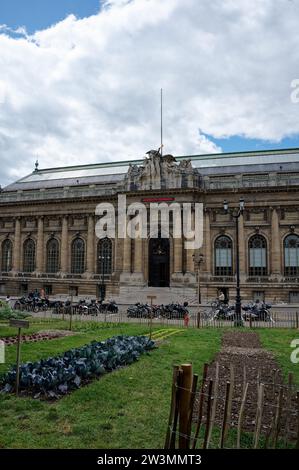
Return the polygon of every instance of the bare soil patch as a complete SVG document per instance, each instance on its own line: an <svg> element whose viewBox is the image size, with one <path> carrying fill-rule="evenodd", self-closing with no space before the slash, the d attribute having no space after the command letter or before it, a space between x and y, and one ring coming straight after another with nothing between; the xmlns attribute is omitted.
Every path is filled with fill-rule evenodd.
<svg viewBox="0 0 299 470"><path fill-rule="evenodd" d="M237 427L242 397L245 383L249 383L242 428L243 431L254 432L256 422L258 387L259 383L264 383L264 395L261 434L268 435L274 423L278 407L278 399L280 388L283 392L282 407L280 430L280 436L291 440L296 438L297 432L297 415L296 392L294 388L290 390L284 382L282 373L272 353L262 349L258 335L254 332L243 332L238 331L225 333L222 340L222 348L208 368L207 377L204 388L204 394L203 422L206 418L208 384L210 379L215 381L217 362L219 366L219 381L215 423L221 426L223 418L225 401L226 382L231 380L232 369L234 378L232 406L230 426ZM196 398L194 410L194 420L198 415L199 392Z"/></svg>
<svg viewBox="0 0 299 470"><path fill-rule="evenodd" d="M49 340L67 336L72 335L75 333L69 331L63 330L46 330L48 331L43 330L43 331L37 333L27 334L21 335L21 341L25 343L30 342L36 342ZM3 337L2 340L7 346L12 345L17 343L18 337L19 336L12 336L8 337Z"/></svg>

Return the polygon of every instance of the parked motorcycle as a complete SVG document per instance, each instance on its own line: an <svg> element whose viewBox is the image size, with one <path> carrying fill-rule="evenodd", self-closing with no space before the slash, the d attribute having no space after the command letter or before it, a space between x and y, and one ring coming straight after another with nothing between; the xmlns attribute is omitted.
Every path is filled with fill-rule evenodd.
<svg viewBox="0 0 299 470"><path fill-rule="evenodd" d="M272 305L264 302L254 302L256 303L251 302L251 303L242 306L243 311L245 312L243 315L244 320L250 320L250 317L252 320L259 321L274 322L274 321L270 313L270 308L271 310Z"/></svg>

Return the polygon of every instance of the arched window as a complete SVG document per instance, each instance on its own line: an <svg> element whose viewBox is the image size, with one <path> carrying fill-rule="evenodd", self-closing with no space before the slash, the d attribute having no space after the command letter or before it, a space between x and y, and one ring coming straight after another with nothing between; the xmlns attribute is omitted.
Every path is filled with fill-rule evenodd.
<svg viewBox="0 0 299 470"><path fill-rule="evenodd" d="M47 273L57 273L59 269L59 245L58 241L54 238L53 238L48 241L47 246L46 270Z"/></svg>
<svg viewBox="0 0 299 470"><path fill-rule="evenodd" d="M266 240L263 236L259 235L255 235L250 238L249 243L249 276L267 276L267 244Z"/></svg>
<svg viewBox="0 0 299 470"><path fill-rule="evenodd" d="M23 268L24 272L33 272L35 269L35 244L33 240L32 239L28 239L24 242L23 249Z"/></svg>
<svg viewBox="0 0 299 470"><path fill-rule="evenodd" d="M105 274L110 275L112 271L112 243L111 239L107 238L103 238L98 242L97 253L97 257L98 263L97 270L99 274Z"/></svg>
<svg viewBox="0 0 299 470"><path fill-rule="evenodd" d="M230 238L226 236L221 236L216 239L215 244L215 276L232 276L232 242Z"/></svg>
<svg viewBox="0 0 299 470"><path fill-rule="evenodd" d="M285 272L285 276L299 276L299 236L294 234L295 235L290 235L285 238L284 243L284 258Z"/></svg>
<svg viewBox="0 0 299 470"><path fill-rule="evenodd" d="M71 272L75 274L82 274L85 270L85 245L84 241L80 238L76 238L73 242L72 244L71 259Z"/></svg>
<svg viewBox="0 0 299 470"><path fill-rule="evenodd" d="M1 268L3 272L7 272L11 270L12 268L12 249L13 249L11 240L7 239L2 243L2 259Z"/></svg>

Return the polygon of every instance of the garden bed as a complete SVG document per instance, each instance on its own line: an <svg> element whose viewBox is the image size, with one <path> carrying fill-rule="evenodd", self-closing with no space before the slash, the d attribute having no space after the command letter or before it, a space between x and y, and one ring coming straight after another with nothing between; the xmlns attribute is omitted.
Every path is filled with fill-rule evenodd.
<svg viewBox="0 0 299 470"><path fill-rule="evenodd" d="M21 341L25 343L32 342L36 342L49 340L67 336L75 334L69 331L53 330L55 331L43 331L35 333L21 335ZM18 339L18 336L5 336L7 337L2 337L1 339L5 344L7 346L13 345L17 343Z"/></svg>
<svg viewBox="0 0 299 470"><path fill-rule="evenodd" d="M205 422L206 406L209 379L215 382L217 362L219 367L219 383L215 422L221 425L224 412L226 383L231 380L232 368L234 380L233 394L230 423L231 427L237 427L240 407L245 383L249 383L246 403L244 411L244 421L242 427L243 431L253 432L256 424L257 404L258 387L259 383L264 383L264 394L261 433L268 437L275 418L280 388L282 392L282 405L280 427L280 436L284 438L295 439L297 432L297 412L296 391L295 387L290 389L284 382L283 375L272 353L262 348L257 333L251 332L236 332L226 332L222 339L222 348L208 368L204 389L205 397L203 418ZM195 410L198 410L199 394L197 395ZM196 412L193 419L196 419Z"/></svg>
<svg viewBox="0 0 299 470"><path fill-rule="evenodd" d="M130 364L138 360L139 356L149 351L155 347L155 343L145 336L116 336L101 342L94 341L82 347L70 350L61 355L45 359L35 362L28 362L20 366L20 395L29 395L35 398L56 399L88 383L95 378L99 377L105 373ZM0 379L0 389L2 393L9 393L14 392L16 377L16 366L14 366Z"/></svg>

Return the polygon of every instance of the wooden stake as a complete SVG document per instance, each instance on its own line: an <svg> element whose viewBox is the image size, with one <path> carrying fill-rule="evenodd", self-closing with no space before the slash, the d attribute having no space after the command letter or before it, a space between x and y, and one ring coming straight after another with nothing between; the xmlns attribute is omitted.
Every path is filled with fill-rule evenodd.
<svg viewBox="0 0 299 470"><path fill-rule="evenodd" d="M249 385L247 382L244 387L241 405L239 413L238 423L237 434L237 447L239 450L240 446L240 443L241 433L243 418L244 411L246 400Z"/></svg>
<svg viewBox="0 0 299 470"><path fill-rule="evenodd" d="M259 439L262 419L263 406L264 390L264 384L261 383L259 387L258 395L257 410L255 427L254 444L254 445L255 450L258 446Z"/></svg>
<svg viewBox="0 0 299 470"><path fill-rule="evenodd" d="M243 395L245 390L245 389L247 382L247 374L246 367L244 364L243 371Z"/></svg>
<svg viewBox="0 0 299 470"><path fill-rule="evenodd" d="M21 337L21 328L18 328L18 332L17 349L17 354L16 373L16 396L18 396L19 392L20 371L20 355Z"/></svg>
<svg viewBox="0 0 299 470"><path fill-rule="evenodd" d="M296 395L297 407L297 436L296 449L299 449L299 393L298 390Z"/></svg>
<svg viewBox="0 0 299 470"><path fill-rule="evenodd" d="M192 387L190 403L189 417L189 421L188 428L191 435L192 424L193 416L194 404L196 395L198 379L198 375L194 373L193 378Z"/></svg>
<svg viewBox="0 0 299 470"><path fill-rule="evenodd" d="M219 380L219 364L220 363L216 362L216 366L215 377L213 393L213 404L211 416L211 420L209 433L207 441L207 447L208 449L209 445L215 420L217 405L218 392Z"/></svg>
<svg viewBox="0 0 299 470"><path fill-rule="evenodd" d="M202 381L200 393L198 411L198 415L196 428L193 441L192 449L195 449L196 447L198 437L202 420L202 416L204 397L204 388L208 370L208 365L206 362L204 365Z"/></svg>
<svg viewBox="0 0 299 470"><path fill-rule="evenodd" d="M278 438L280 429L281 412L282 408L283 391L282 386L279 391L278 402L275 419L274 426L274 434L273 447L276 448Z"/></svg>
<svg viewBox="0 0 299 470"><path fill-rule="evenodd" d="M176 439L176 432L179 413L179 406L181 391L180 386L181 388L182 376L182 370L180 369L179 368L175 387L176 391L175 395L175 405L173 422L169 447L171 449L175 449Z"/></svg>
<svg viewBox="0 0 299 470"><path fill-rule="evenodd" d="M208 395L207 408L206 423L205 434L204 438L203 449L205 449L207 448L207 444L210 427L210 422L211 408L211 404L213 400L212 396L213 382L211 379L209 382Z"/></svg>
<svg viewBox="0 0 299 470"><path fill-rule="evenodd" d="M225 403L223 419L221 431L220 444L220 448L223 448L225 439L225 432L227 420L228 410L228 406L230 391L230 382L228 382L227 381L226 386Z"/></svg>
<svg viewBox="0 0 299 470"><path fill-rule="evenodd" d="M171 432L171 427L173 423L176 401L176 390L177 382L179 371L179 366L177 365L173 367L173 372L172 389L171 402L170 411L167 430L165 443L164 448L165 449L169 449Z"/></svg>
<svg viewBox="0 0 299 470"><path fill-rule="evenodd" d="M231 419L232 402L234 390L234 368L233 364L230 364L230 391L228 399L228 405L227 414L226 427L224 431L224 439L226 439L230 423Z"/></svg>
<svg viewBox="0 0 299 470"><path fill-rule="evenodd" d="M193 372L192 371L192 364L182 364L181 367L183 375L182 376L181 393L180 398L179 421L179 449L189 449L190 443L190 433L188 428L189 422L190 405L192 385Z"/></svg>
<svg viewBox="0 0 299 470"><path fill-rule="evenodd" d="M284 441L285 447L288 440L289 424L291 412L290 413L291 404L292 392L293 378L293 374L290 372L288 375L288 387L287 391L286 408L286 417L285 424L284 437ZM298 418L299 420L299 415Z"/></svg>
<svg viewBox="0 0 299 470"><path fill-rule="evenodd" d="M197 328L200 328L200 324L201 316L200 309L197 314Z"/></svg>

